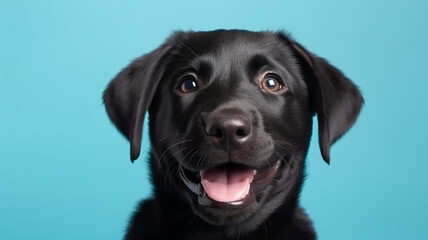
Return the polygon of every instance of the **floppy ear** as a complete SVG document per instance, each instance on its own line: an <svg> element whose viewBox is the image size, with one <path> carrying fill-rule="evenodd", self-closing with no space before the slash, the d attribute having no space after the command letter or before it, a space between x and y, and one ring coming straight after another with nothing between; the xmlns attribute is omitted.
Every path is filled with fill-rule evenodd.
<svg viewBox="0 0 428 240"><path fill-rule="evenodd" d="M309 52L296 42L292 42L291 45L295 51L297 57L302 70L302 74L307 84L312 105L317 114L319 131L319 142L322 156L326 163L330 163L330 146L348 131L355 121L359 113L363 103L363 98L358 89L340 70L329 64L326 60L315 55Z"/></svg>
<svg viewBox="0 0 428 240"><path fill-rule="evenodd" d="M130 142L131 147L130 152L132 162L137 159L140 153L142 138L142 131L145 114L150 105L158 85L161 79L165 69L165 65L164 60L170 47L166 43L155 50L135 60L128 66L121 71L109 84L104 92L103 97L104 102L108 115L117 128Z"/></svg>

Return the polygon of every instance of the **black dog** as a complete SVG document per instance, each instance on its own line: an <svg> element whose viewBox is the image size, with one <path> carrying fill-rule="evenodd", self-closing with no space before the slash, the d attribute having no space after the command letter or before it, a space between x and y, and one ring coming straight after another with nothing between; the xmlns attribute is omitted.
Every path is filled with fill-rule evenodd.
<svg viewBox="0 0 428 240"><path fill-rule="evenodd" d="M104 100L109 117L124 136L130 141L132 161L139 157L143 122L148 109L150 120L152 182L154 186L154 197L142 202L131 220L125 239L308 239L317 239L312 224L299 205L298 200L304 175L305 159L312 131L312 117L316 114L318 119L320 148L324 160L329 163L330 146L350 128L359 113L363 100L356 86L337 69L324 60L307 51L286 34L273 32L251 32L239 30L219 30L210 32L176 32L160 47L136 60L118 74L104 91Z"/></svg>

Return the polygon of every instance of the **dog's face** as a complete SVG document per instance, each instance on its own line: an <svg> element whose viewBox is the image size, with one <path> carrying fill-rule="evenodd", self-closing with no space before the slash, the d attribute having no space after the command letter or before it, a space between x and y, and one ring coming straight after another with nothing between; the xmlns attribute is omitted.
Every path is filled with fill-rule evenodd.
<svg viewBox="0 0 428 240"><path fill-rule="evenodd" d="M306 85L300 74L292 52L278 39L272 36L249 33L194 34L183 40L171 59L150 108L151 140L153 147L153 153L162 163L162 169L178 169L175 173L165 171L165 175L174 174L174 181L181 179L177 184L173 184L189 202L197 214L213 224L235 224L248 219L265 205L281 201L290 189L282 189L286 185L294 186L294 181L300 181L301 165L307 149L312 124L311 119L312 115ZM182 185L188 186L182 190Z"/></svg>
<svg viewBox="0 0 428 240"><path fill-rule="evenodd" d="M324 159L329 162L329 146L352 125L361 107L362 99L356 87L336 69L320 58L313 55L281 33L236 31L222 31L209 32L178 32L163 45L153 52L138 59L115 78L106 91L104 97L109 115L118 128L131 142L131 159L138 157L141 140L142 123L145 111L149 109L154 181L156 189L165 188L165 181L169 189L165 191L185 202L191 207L194 213L209 223L218 226L229 226L243 225L247 229L257 226L282 204L295 205L298 197L303 177L304 161L309 144L312 127L312 116L317 112L320 126L320 144Z"/></svg>

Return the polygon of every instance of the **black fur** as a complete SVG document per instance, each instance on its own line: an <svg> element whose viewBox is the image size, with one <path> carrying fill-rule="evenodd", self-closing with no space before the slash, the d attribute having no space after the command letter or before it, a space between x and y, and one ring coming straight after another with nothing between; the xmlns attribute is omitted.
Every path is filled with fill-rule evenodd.
<svg viewBox="0 0 428 240"><path fill-rule="evenodd" d="M137 59L117 75L104 92L104 100L109 117L119 130L131 142L131 161L137 159L140 152L143 122L147 109L150 117L151 165L154 194L152 198L142 201L130 222L125 239L286 239L311 240L317 238L311 222L300 207L298 201L304 175L304 165L312 130L312 116L317 115L319 127L319 141L323 158L328 164L330 160L330 146L350 128L358 116L363 100L356 86L339 71L325 60L316 56L305 49L286 34L275 32L253 32L238 30L218 30L210 32L176 32L159 48ZM218 202L194 193L180 176L180 169L192 174L211 167L230 164L249 167L260 170L269 169L279 162L279 170L270 182L260 190L250 194L252 198L238 206ZM269 77L278 81L283 87L273 91L262 87L262 82ZM197 84L197 88L188 90L184 82L188 83Z"/></svg>

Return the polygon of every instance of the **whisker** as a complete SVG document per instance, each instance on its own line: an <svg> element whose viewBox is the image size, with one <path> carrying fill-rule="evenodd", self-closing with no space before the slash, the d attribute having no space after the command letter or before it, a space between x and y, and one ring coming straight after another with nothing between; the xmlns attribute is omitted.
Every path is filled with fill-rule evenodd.
<svg viewBox="0 0 428 240"><path fill-rule="evenodd" d="M190 158L189 161L189 163L192 159L200 150L199 149L195 151Z"/></svg>
<svg viewBox="0 0 428 240"><path fill-rule="evenodd" d="M199 151L195 148L191 148L193 149L189 150L189 152L187 152L183 158L183 161L186 161L187 156L192 152L195 150L197 151L195 152Z"/></svg>
<svg viewBox="0 0 428 240"><path fill-rule="evenodd" d="M180 152L184 151L190 147L185 147L181 149L180 149L172 154L171 155L172 157L176 154ZM159 158L158 164L158 168L160 168L161 167L160 160ZM168 165L166 162L167 166L168 166Z"/></svg>
<svg viewBox="0 0 428 240"><path fill-rule="evenodd" d="M268 221L270 220L265 220L263 223L265 232L265 236L267 239L268 235L268 231L267 222Z"/></svg>
<svg viewBox="0 0 428 240"><path fill-rule="evenodd" d="M292 144L288 142L280 140L274 140L274 142L283 144L290 147L294 150L295 148L296 147Z"/></svg>
<svg viewBox="0 0 428 240"><path fill-rule="evenodd" d="M202 167L202 164L207 157L207 155L203 156L202 158L202 156L200 157L196 165L198 167L200 164Z"/></svg>
<svg viewBox="0 0 428 240"><path fill-rule="evenodd" d="M167 136L164 137L159 140L159 142L165 141L167 139L174 136L180 135L180 133L176 134L174 134Z"/></svg>
<svg viewBox="0 0 428 240"><path fill-rule="evenodd" d="M196 52L191 49L191 48L181 41L177 39L177 42L181 44L183 46L198 58L200 57L198 56L200 55L196 54Z"/></svg>
<svg viewBox="0 0 428 240"><path fill-rule="evenodd" d="M239 228L238 235L236 240L239 240L241 235L241 228Z"/></svg>
<svg viewBox="0 0 428 240"><path fill-rule="evenodd" d="M173 165L175 166L165 178L165 184L168 184L167 178L168 180L169 178L169 182L172 182L172 178L173 174L178 168L178 164ZM168 190L170 194L172 189L171 188L172 184L170 184L165 186L167 187L168 186Z"/></svg>
<svg viewBox="0 0 428 240"><path fill-rule="evenodd" d="M170 183L168 188L168 178L170 181L172 177L174 172L178 169L178 164L169 163L165 161L167 166L167 170L166 168L164 183L166 189L167 187L171 192L170 185L171 187ZM160 169L162 159L167 152L174 147L180 144L187 142L192 141L192 139L187 139L176 143L165 149L161 155L158 160L158 166ZM184 151L189 148L187 147L185 147L178 150L171 155L172 156L182 151Z"/></svg>
<svg viewBox="0 0 428 240"><path fill-rule="evenodd" d="M290 154L290 151L287 151L289 150L279 144L275 144L277 147L278 145L279 150L278 148L277 151L274 153L280 157L284 156L283 155L283 154L280 153L283 151L284 151L289 154Z"/></svg>
<svg viewBox="0 0 428 240"><path fill-rule="evenodd" d="M279 147L279 148L284 150L289 154L290 154L295 151L296 148L295 147L293 144L283 141L279 140L274 140L274 144Z"/></svg>
<svg viewBox="0 0 428 240"><path fill-rule="evenodd" d="M170 170L170 167L168 167L165 178L165 185L167 185L169 180L169 182L172 182L172 178L175 171L178 169L179 165L178 164L172 164L169 166L173 166L174 165L174 169ZM196 152L194 153L193 153L191 158L189 160L194 156L194 154L198 152L199 150L195 149L197 148L193 148L188 151L183 158L183 161L186 161L187 157L193 152ZM189 148L190 147L186 147L184 148L179 150L175 153L183 151ZM170 188L171 188L171 184L169 184L169 191L171 191ZM175 154L174 152L173 156Z"/></svg>
<svg viewBox="0 0 428 240"><path fill-rule="evenodd" d="M186 139L188 140L184 140L176 143L172 145L165 150L163 152L159 158L159 162L160 161L166 152L170 149L180 144L187 142L192 141L192 139Z"/></svg>

